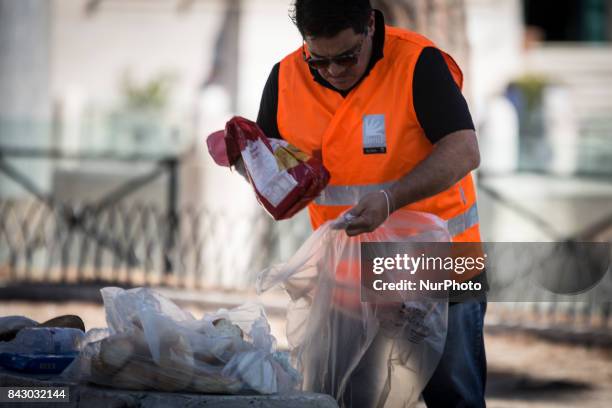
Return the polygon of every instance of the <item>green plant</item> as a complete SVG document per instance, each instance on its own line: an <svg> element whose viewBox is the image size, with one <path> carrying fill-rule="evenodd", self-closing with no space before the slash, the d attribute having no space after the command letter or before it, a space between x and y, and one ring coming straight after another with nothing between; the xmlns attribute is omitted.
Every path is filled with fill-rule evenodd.
<svg viewBox="0 0 612 408"><path fill-rule="evenodd" d="M553 82L550 79L544 76L535 74L527 74L515 79L512 83L512 85L516 86L521 92L525 99L526 107L528 111L533 112L536 108L542 104L543 93L545 88Z"/></svg>
<svg viewBox="0 0 612 408"><path fill-rule="evenodd" d="M143 82L136 82L133 78L129 71L125 71L120 80L120 89L125 105L127 109L144 110L155 110L159 111L164 110L168 103L172 88L176 81L176 77L172 73L164 72L157 75Z"/></svg>

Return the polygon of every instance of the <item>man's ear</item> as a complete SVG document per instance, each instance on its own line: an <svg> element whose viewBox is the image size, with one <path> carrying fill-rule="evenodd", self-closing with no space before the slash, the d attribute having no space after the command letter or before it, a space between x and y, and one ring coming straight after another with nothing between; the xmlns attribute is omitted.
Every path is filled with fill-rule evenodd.
<svg viewBox="0 0 612 408"><path fill-rule="evenodd" d="M368 32L368 35L373 35L375 30L375 13L373 9L370 14L370 15L367 28Z"/></svg>

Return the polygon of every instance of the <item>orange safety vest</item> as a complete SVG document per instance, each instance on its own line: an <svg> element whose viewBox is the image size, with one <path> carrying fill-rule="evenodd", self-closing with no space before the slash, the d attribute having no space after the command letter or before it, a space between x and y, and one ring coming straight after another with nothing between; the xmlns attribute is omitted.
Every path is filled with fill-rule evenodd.
<svg viewBox="0 0 612 408"><path fill-rule="evenodd" d="M323 192L308 208L314 230L358 203L359 199L368 193L387 188L410 171L431 153L433 147L418 122L412 99L412 80L416 63L422 50L435 45L423 36L406 30L385 26L384 56L373 68L367 77L345 97L315 82L307 64L303 60L301 47L280 62L277 124L283 138L309 155L320 155L331 176L329 184ZM475 186L469 174L447 190L399 209L432 213L447 221L454 242L480 242L480 235ZM455 61L448 54L441 52L458 87L462 87L463 75ZM364 145L372 140L385 146L386 154L364 154ZM460 281L470 277L463 276Z"/></svg>

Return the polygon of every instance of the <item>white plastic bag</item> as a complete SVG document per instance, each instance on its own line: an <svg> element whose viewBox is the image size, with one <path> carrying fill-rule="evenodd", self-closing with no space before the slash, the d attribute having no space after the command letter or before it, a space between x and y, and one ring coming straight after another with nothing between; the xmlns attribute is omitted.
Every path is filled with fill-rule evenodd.
<svg viewBox="0 0 612 408"><path fill-rule="evenodd" d="M350 237L338 226L342 219L326 223L317 230L287 263L265 270L258 275L257 290L262 292L281 284L292 299L287 316L287 335L294 359L303 376L302 389L331 394L341 406L378 407L409 407L414 405L438 363L445 344L447 324L447 303L444 299L431 300L406 296L404 302L380 304L360 302L360 243L368 242L450 242L450 236L444 221L432 215L414 212L398 211L374 232Z"/></svg>
<svg viewBox="0 0 612 408"><path fill-rule="evenodd" d="M286 364L281 354L275 352L275 340L271 333L262 305L250 304L229 311L223 309L214 314L209 314L198 320L167 299L147 288L125 290L117 288L103 288L102 293L109 332L98 329L90 330L87 337L90 341L82 350L77 361L68 370L68 377L117 388L176 392L231 393L255 392L265 394L289 392L299 381L299 374Z"/></svg>

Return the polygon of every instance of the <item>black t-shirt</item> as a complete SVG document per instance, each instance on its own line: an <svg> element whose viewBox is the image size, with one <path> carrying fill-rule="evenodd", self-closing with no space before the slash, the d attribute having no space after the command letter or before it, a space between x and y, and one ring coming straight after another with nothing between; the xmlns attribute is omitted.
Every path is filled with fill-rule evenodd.
<svg viewBox="0 0 612 408"><path fill-rule="evenodd" d="M421 53L415 67L413 82L413 102L418 120L425 134L433 145L447 135L456 131L475 128L466 101L454 80L440 51L432 47L425 47ZM277 138L282 138L279 132L277 122L278 100L278 81L280 62L273 67L263 91L257 120L258 124L268 137ZM316 70L311 69L313 80L320 84L339 93L345 98L365 78L380 59L384 57L383 53L384 43L384 19L381 11L376 11L376 28L373 40L373 51L369 64L362 78L350 89L346 91L337 90L318 74Z"/></svg>

